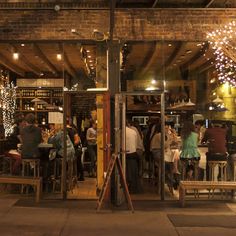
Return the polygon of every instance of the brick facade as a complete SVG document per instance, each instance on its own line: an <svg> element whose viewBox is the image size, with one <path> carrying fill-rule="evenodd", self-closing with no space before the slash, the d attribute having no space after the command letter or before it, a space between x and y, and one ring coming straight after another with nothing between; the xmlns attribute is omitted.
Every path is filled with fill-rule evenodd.
<svg viewBox="0 0 236 236"><path fill-rule="evenodd" d="M236 9L147 9L117 9L115 13L115 20L114 39L127 40L170 40L193 41L204 41L206 38L206 33L213 30L221 25L236 19ZM53 10L2 10L0 12L0 40L93 40L93 30L96 29L104 33L109 32L110 11L105 9L91 10L63 10L56 12ZM76 33L72 33L70 29L76 29Z"/></svg>

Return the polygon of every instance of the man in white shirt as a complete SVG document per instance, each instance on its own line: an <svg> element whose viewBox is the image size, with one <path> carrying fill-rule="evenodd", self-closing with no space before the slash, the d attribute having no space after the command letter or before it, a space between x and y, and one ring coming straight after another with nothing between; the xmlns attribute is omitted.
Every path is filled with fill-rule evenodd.
<svg viewBox="0 0 236 236"><path fill-rule="evenodd" d="M136 151L138 146L138 139L137 134L134 130L127 126L126 127L126 178L130 193L137 193L138 191L138 156Z"/></svg>

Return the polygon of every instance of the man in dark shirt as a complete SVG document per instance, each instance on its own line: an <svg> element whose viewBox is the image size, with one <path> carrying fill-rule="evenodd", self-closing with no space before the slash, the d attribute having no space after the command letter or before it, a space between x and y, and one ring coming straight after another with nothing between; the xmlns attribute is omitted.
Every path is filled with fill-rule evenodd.
<svg viewBox="0 0 236 236"><path fill-rule="evenodd" d="M221 161L227 160L227 150L226 145L227 129L220 126L220 124L214 123L213 123L211 128L208 128L205 133L204 138L203 136L202 142L208 142L208 151L206 154L206 175L208 181L209 179L209 172L208 161Z"/></svg>
<svg viewBox="0 0 236 236"><path fill-rule="evenodd" d="M21 134L22 146L22 158L25 159L32 159L37 158L40 156L40 152L39 151L38 146L42 141L42 137L41 130L40 128L35 126L35 118L34 114L30 113L25 116L26 125L22 130Z"/></svg>

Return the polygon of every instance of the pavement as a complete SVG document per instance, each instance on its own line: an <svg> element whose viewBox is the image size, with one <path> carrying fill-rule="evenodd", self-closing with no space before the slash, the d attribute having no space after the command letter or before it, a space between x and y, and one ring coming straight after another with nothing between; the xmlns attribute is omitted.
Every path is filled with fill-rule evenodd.
<svg viewBox="0 0 236 236"><path fill-rule="evenodd" d="M234 222L234 217L236 217L236 203L231 201L210 201L206 200L188 201L186 208L180 208L178 201L134 201L133 203L135 210L133 214L126 208L126 204L120 207L112 208L104 208L98 213L95 212L96 201L92 200L69 200L65 201L53 199L44 199L39 204L35 203L33 198L23 198L12 195L0 195L0 236L7 236L15 235L20 236L66 236L79 235L86 236L94 235L98 236L111 235L132 235L139 236L139 235L188 236L223 235L236 236L236 219ZM194 216L199 222L190 222L190 225L197 223L197 225L188 226L182 225L181 218L184 215L190 218ZM179 216L177 227L170 219L169 215ZM219 216L221 224L218 226L214 219L218 219ZM216 217L211 221L207 222L211 217ZM204 216L204 222L200 221L202 216ZM187 221L185 216L183 220Z"/></svg>

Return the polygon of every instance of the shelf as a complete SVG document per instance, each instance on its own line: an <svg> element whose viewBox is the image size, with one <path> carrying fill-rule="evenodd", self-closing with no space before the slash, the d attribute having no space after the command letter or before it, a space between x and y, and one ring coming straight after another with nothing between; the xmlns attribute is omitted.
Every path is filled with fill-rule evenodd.
<svg viewBox="0 0 236 236"><path fill-rule="evenodd" d="M18 86L17 91L17 108L18 106L17 112L30 113L31 113L35 114L36 118L41 125L42 119L48 120L48 112L53 112L58 110L54 110L45 109L45 107L41 107L43 108L38 110L37 105L41 105L38 103L39 104L30 101L36 98L43 100L49 104L54 104L52 103L61 104L63 100L63 92L62 88L41 88L43 89L35 88L19 88ZM35 110L27 109L23 109L26 107L36 108Z"/></svg>

